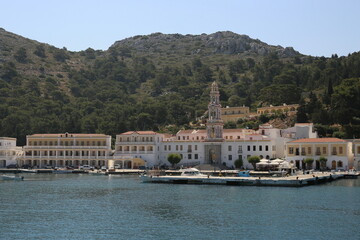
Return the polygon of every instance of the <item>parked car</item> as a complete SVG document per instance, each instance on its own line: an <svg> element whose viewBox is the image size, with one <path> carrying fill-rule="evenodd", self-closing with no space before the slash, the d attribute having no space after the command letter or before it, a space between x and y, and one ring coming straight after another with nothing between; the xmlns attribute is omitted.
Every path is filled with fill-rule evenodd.
<svg viewBox="0 0 360 240"><path fill-rule="evenodd" d="M79 167L81 168L79 169L86 170L94 170L94 167L89 165L84 165Z"/></svg>
<svg viewBox="0 0 360 240"><path fill-rule="evenodd" d="M7 168L9 169L10 168L18 168L18 165L16 164L10 164L5 167Z"/></svg>
<svg viewBox="0 0 360 240"><path fill-rule="evenodd" d="M32 166L28 164L25 164L21 167L24 169L32 169Z"/></svg>
<svg viewBox="0 0 360 240"><path fill-rule="evenodd" d="M114 167L116 169L120 169L121 168L120 164L115 164Z"/></svg>

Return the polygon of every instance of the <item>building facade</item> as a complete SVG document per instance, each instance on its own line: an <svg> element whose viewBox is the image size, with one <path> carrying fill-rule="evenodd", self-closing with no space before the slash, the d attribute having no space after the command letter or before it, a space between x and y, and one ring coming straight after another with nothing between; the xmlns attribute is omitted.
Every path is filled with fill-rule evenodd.
<svg viewBox="0 0 360 240"><path fill-rule="evenodd" d="M257 155L263 158L272 158L276 157L276 150L275 141L268 136L260 134L257 131L249 129L223 129L222 110L219 98L219 93L218 86L215 81L211 86L210 99L208 106L208 118L205 129L180 130L176 135L170 135L162 134L150 131L133 131L124 133L117 135L116 139L114 159L127 159L140 158L145 160L147 167L166 165L171 165L167 160L168 155L172 153L177 153L181 155L182 159L179 165L190 166L201 164L210 164L225 165L233 168L235 160L242 158L245 168L252 168L252 165L247 162L247 158L252 155Z"/></svg>
<svg viewBox="0 0 360 240"><path fill-rule="evenodd" d="M150 131L129 131L116 136L114 160L114 164L119 164L121 168L137 168L133 165L145 165L139 161L134 161L134 159L142 159L149 166L154 166L153 162L156 162L160 149L160 143L163 139L165 135Z"/></svg>
<svg viewBox="0 0 360 240"><path fill-rule="evenodd" d="M356 139L351 141L353 144L354 161L354 165L353 166L356 170L360 170L360 139Z"/></svg>
<svg viewBox="0 0 360 240"><path fill-rule="evenodd" d="M322 157L327 159L325 167L328 169L337 170L347 170L353 167L352 143L346 141L341 139L335 138L304 138L287 142L286 145L285 157L287 161L294 164L299 169L305 169L305 164L304 160L307 158L312 158L314 161L312 167L314 169L319 169L321 168L319 159Z"/></svg>
<svg viewBox="0 0 360 240"><path fill-rule="evenodd" d="M39 168L48 166L55 167L59 167L72 166L76 167L82 165L90 165L96 167L107 166L109 159L112 159L111 136L102 134L75 134L66 133L62 134L36 134L27 136L26 144L23 148L24 154L19 160L19 165L26 165Z"/></svg>
<svg viewBox="0 0 360 240"><path fill-rule="evenodd" d="M224 122L230 122L228 121L236 122L240 119L246 118L249 117L250 113L250 108L245 106L241 106L243 107L231 107L221 108L221 117Z"/></svg>
<svg viewBox="0 0 360 240"><path fill-rule="evenodd" d="M0 168L3 168L11 164L18 164L17 159L21 156L23 152L21 147L17 147L16 144L16 138L2 137L0 137Z"/></svg>

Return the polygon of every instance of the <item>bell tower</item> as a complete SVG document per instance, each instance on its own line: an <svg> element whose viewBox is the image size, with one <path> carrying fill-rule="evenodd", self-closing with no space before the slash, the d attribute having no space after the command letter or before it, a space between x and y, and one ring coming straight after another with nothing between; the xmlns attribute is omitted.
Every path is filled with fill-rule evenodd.
<svg viewBox="0 0 360 240"><path fill-rule="evenodd" d="M217 83L214 81L211 85L210 97L210 101L208 105L208 120L206 126L207 132L207 136L205 141L214 142L224 141L223 140L223 122L221 118L221 106L219 98L220 96Z"/></svg>

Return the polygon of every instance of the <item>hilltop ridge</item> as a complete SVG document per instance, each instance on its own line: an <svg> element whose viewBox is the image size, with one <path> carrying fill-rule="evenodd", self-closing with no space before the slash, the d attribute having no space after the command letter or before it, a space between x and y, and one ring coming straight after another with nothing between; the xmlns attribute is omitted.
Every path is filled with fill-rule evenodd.
<svg viewBox="0 0 360 240"><path fill-rule="evenodd" d="M221 106L249 106L252 110L262 106L300 103L296 122L312 122L323 125L323 135L335 134L339 136L360 136L360 105L358 97L360 93L360 52L342 58L334 55L330 58L306 56L296 51L291 47L272 46L257 39L227 31L217 32L212 34L190 35L156 33L142 36L136 36L117 41L105 51L95 50L90 48L79 52L73 52L23 37L0 28L0 136L16 137L20 145L24 143L26 134L67 132L80 133L102 133L112 135L131 130L150 130L173 133L182 128L196 127L195 120L206 111L209 98L209 85L214 81L219 83ZM259 119L248 119L229 124L224 127L238 127L257 128L261 122L273 120L265 116ZM280 114L279 119L286 119ZM341 126L335 128L327 125Z"/></svg>
<svg viewBox="0 0 360 240"><path fill-rule="evenodd" d="M280 46L271 46L257 39L253 39L246 35L242 35L227 31L222 31L211 34L191 35L153 33L149 35L140 35L117 41L109 49L116 48L127 47L134 51L152 54L159 54L163 52L174 54L197 55L226 54L259 55L264 56L271 53L275 53L280 57L293 57L301 54L290 47L284 48Z"/></svg>

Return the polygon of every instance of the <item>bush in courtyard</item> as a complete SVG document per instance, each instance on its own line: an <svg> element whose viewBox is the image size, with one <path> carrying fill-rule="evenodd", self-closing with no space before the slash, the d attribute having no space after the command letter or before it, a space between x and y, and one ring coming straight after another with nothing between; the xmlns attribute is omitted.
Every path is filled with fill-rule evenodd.
<svg viewBox="0 0 360 240"><path fill-rule="evenodd" d="M313 164L314 160L313 158L306 158L304 161L305 165L306 163L306 168L309 169L311 169Z"/></svg>
<svg viewBox="0 0 360 240"><path fill-rule="evenodd" d="M172 153L168 155L167 159L169 162L169 164L170 162L173 168L174 166L174 165L179 163L181 161L181 157L180 154L179 154Z"/></svg>
<svg viewBox="0 0 360 240"><path fill-rule="evenodd" d="M252 164L254 169L256 169L256 163L260 162L260 157L258 156L251 156L248 158L248 162Z"/></svg>
<svg viewBox="0 0 360 240"><path fill-rule="evenodd" d="M234 161L235 168L238 168L239 169L243 167L243 160L242 159L238 159Z"/></svg>

